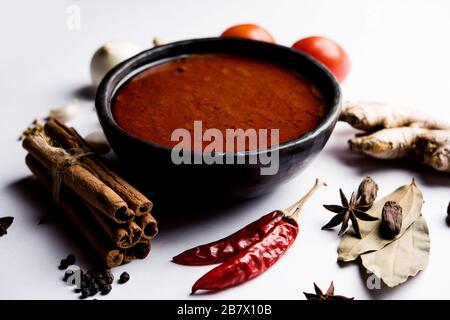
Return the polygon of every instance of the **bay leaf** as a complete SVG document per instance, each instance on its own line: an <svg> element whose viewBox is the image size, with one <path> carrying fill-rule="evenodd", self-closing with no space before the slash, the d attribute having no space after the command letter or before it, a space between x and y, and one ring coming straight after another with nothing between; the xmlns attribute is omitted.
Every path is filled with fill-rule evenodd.
<svg viewBox="0 0 450 320"><path fill-rule="evenodd" d="M375 203L366 213L380 219L376 221L358 221L362 239L358 239L354 234L354 230L350 229L343 235L338 248L338 259L342 261L352 261L356 259L362 254L371 251L375 251L380 249L402 236L409 227L420 215L423 202L423 197L422 193L413 180L411 184L400 187L390 194ZM395 201L402 207L403 211L402 227L399 234L394 239L384 239L379 232L379 228L381 221L382 209L386 201Z"/></svg>
<svg viewBox="0 0 450 320"><path fill-rule="evenodd" d="M428 262L430 247L429 230L425 219L421 216L406 230L402 237L399 238L377 251L366 253L361 255L362 265L369 271L370 271L383 281L389 287L394 287L406 281L411 276L415 276L417 273L425 268Z"/></svg>

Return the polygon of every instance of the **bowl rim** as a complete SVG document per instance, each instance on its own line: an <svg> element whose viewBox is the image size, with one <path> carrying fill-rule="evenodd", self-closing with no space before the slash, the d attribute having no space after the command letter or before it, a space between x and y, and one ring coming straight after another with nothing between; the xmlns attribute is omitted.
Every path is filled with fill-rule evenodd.
<svg viewBox="0 0 450 320"><path fill-rule="evenodd" d="M120 127L115 120L112 111L112 105L111 101L117 87L121 85L121 81L125 79L131 73L147 64L152 64L155 62L148 62L135 66L135 64L139 63L155 53L169 49L177 46L192 45L193 43L208 42L230 42L230 45L245 45L245 43L259 43L259 45L274 46L281 50L299 55L313 65L328 78L333 91L332 104L319 124L312 130L303 134L296 138L268 148L235 152L231 153L221 152L217 152L215 156L227 156L240 157L255 156L270 152L279 152L283 150L287 150L313 139L319 136L337 121L338 116L340 112L342 100L342 95L340 85L336 78L323 64L312 57L304 53L292 48L277 44L241 38L225 37L210 37L208 38L197 38L173 42L148 49L141 52L117 65L105 75L97 89L95 99L95 106L98 118L104 130L105 123L110 133L118 134L141 144L149 146L153 148L171 152L172 148L143 139L128 132ZM196 155L203 156L204 152L188 150L191 157ZM169 59L172 57L167 57L162 59Z"/></svg>

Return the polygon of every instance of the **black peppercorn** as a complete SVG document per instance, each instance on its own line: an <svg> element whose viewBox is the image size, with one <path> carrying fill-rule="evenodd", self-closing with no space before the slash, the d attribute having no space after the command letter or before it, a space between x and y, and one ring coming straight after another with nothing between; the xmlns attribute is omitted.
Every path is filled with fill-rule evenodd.
<svg viewBox="0 0 450 320"><path fill-rule="evenodd" d="M112 288L111 285L108 284L101 289L101 294L104 295L109 294L109 292L110 292Z"/></svg>
<svg viewBox="0 0 450 320"><path fill-rule="evenodd" d="M129 282L130 276L127 272L124 272L120 275L119 282L120 283L122 284L127 282L128 280Z"/></svg>
<svg viewBox="0 0 450 320"><path fill-rule="evenodd" d="M113 274L109 271L105 271L104 274L104 278L107 284L112 284L114 279L114 278Z"/></svg>
<svg viewBox="0 0 450 320"><path fill-rule="evenodd" d="M61 270L63 270L67 269L68 265L69 266L66 259L62 259L60 262L59 269Z"/></svg>
<svg viewBox="0 0 450 320"><path fill-rule="evenodd" d="M87 297L94 296L98 293L100 293L103 295L109 294L112 289L111 285L114 279L113 274L108 270L101 270L99 271L89 270L85 272L82 270L66 270L64 275L63 280L66 281L73 275L77 272L79 272L81 279L79 287L75 288L74 292L80 294L79 299L86 299ZM61 267L67 268L70 264L75 262L75 255L68 255L65 259L61 260ZM129 274L125 272L122 273L120 283L126 283L129 279Z"/></svg>
<svg viewBox="0 0 450 320"><path fill-rule="evenodd" d="M14 219L13 217L3 217L1 218L0 219L0 236L6 235L7 234L7 230L11 225Z"/></svg>
<svg viewBox="0 0 450 320"><path fill-rule="evenodd" d="M83 289L88 287L88 282L84 280L81 280L80 284L80 288Z"/></svg>
<svg viewBox="0 0 450 320"><path fill-rule="evenodd" d="M90 290L90 296L93 296L98 293L99 289L94 287L93 286Z"/></svg>
<svg viewBox="0 0 450 320"><path fill-rule="evenodd" d="M101 280L103 277L102 273L100 272L95 272L93 275L94 279L97 281Z"/></svg>
<svg viewBox="0 0 450 320"><path fill-rule="evenodd" d="M75 255L71 254L70 254L66 257L66 261L67 265L71 265L75 264L76 260L76 259Z"/></svg>
<svg viewBox="0 0 450 320"><path fill-rule="evenodd" d="M98 286L93 278L89 283L88 287L91 288L95 287L95 286L99 287Z"/></svg>
<svg viewBox="0 0 450 320"><path fill-rule="evenodd" d="M87 298L90 294L90 290L87 288L85 288L81 290L81 294L80 298L83 299Z"/></svg>
<svg viewBox="0 0 450 320"><path fill-rule="evenodd" d="M92 278L90 274L88 273L84 273L82 279L86 282L90 282Z"/></svg>

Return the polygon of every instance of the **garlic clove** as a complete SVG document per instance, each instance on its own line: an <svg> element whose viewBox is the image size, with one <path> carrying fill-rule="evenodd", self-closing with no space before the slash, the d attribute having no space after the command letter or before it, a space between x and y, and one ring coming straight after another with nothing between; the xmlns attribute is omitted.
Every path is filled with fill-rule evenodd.
<svg viewBox="0 0 450 320"><path fill-rule="evenodd" d="M96 131L89 134L85 137L86 142L90 145L93 150L101 154L106 154L111 148L103 132L101 131Z"/></svg>
<svg viewBox="0 0 450 320"><path fill-rule="evenodd" d="M94 85L97 87L106 74L108 72L114 67L120 63L137 54L143 50L140 47L130 42L120 41L115 41L106 43L99 48L94 54L91 60L90 68L91 76Z"/></svg>
<svg viewBox="0 0 450 320"><path fill-rule="evenodd" d="M80 107L78 101L74 99L68 104L64 106L52 109L49 111L48 118L53 118L58 120L62 122L66 122L75 119L78 115L80 111Z"/></svg>

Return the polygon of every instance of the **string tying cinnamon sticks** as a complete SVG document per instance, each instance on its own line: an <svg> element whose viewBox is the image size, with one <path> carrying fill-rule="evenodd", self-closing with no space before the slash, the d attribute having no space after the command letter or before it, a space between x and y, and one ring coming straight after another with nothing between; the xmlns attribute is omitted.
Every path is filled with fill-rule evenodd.
<svg viewBox="0 0 450 320"><path fill-rule="evenodd" d="M57 165L55 169L52 173L53 179L53 197L57 203L59 198L59 193L63 180L63 174L67 168L76 164L81 164L78 160L93 153L84 148L78 148L76 149L70 149L69 151L72 156L72 158L66 160Z"/></svg>
<svg viewBox="0 0 450 320"><path fill-rule="evenodd" d="M150 241L158 232L157 223L150 212L153 206L151 201L107 166L101 157L92 151L88 144L76 131L53 119L49 119L44 126L37 124L24 132L23 146L29 153L26 158L26 163L35 176L40 180L48 191L53 194L55 200L64 210L80 232L88 241L107 267L113 267L130 261L134 259L142 259L147 256L151 248Z"/></svg>
<svg viewBox="0 0 450 320"><path fill-rule="evenodd" d="M111 188L121 197L126 201L130 209L138 216L140 216L150 212L153 206L152 202L136 189L102 163L99 156L95 154L89 157L81 157L80 162L91 168L104 183ZM44 130L47 135L53 138L55 142L64 148L69 149L86 148L90 150L90 148L86 141L72 128L69 128L57 120L50 120L44 125Z"/></svg>
<svg viewBox="0 0 450 320"><path fill-rule="evenodd" d="M107 215L117 223L124 223L133 219L135 215L133 211L129 209L127 204L115 191L110 188L98 178L89 170L75 162L72 166L67 166L61 175L64 184L66 185L86 201ZM61 164L65 162L72 162L72 156L66 150L52 145L48 136L43 133L27 135L23 142L23 147L50 172L58 171Z"/></svg>

